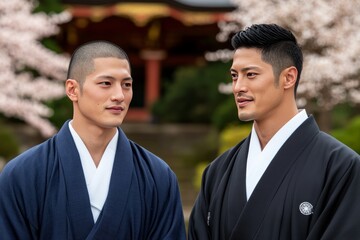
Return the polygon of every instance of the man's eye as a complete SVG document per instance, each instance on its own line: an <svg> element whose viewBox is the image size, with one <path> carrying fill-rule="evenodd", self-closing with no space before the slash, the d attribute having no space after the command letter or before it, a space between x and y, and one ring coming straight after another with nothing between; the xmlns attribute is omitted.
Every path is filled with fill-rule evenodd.
<svg viewBox="0 0 360 240"><path fill-rule="evenodd" d="M247 77L250 78L255 78L253 77L257 76L257 74L252 72L248 72L250 73L247 73Z"/></svg>
<svg viewBox="0 0 360 240"><path fill-rule="evenodd" d="M101 82L98 84L102 85L107 86L111 85L111 83L106 81L107 82Z"/></svg>
<svg viewBox="0 0 360 240"><path fill-rule="evenodd" d="M237 74L232 73L231 76L232 79L235 80L237 79Z"/></svg>
<svg viewBox="0 0 360 240"><path fill-rule="evenodd" d="M123 86L127 88L131 88L132 87L132 83L128 82L126 83L124 83Z"/></svg>

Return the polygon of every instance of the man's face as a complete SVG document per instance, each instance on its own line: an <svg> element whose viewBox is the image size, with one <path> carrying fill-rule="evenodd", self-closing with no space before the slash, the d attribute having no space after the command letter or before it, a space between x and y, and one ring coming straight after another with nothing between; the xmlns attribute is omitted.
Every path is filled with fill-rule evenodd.
<svg viewBox="0 0 360 240"><path fill-rule="evenodd" d="M279 86L275 80L272 66L261 59L261 51L255 48L241 48L236 50L233 59L233 63L231 69L232 83L232 87L238 112L239 119L243 121L252 121L250 120L260 121L276 117L277 113L281 112L279 110L283 97L283 93L281 81Z"/></svg>
<svg viewBox="0 0 360 240"><path fill-rule="evenodd" d="M83 84L82 89L78 88L77 100L75 104L74 113L74 121L75 119L85 126L94 126L102 128L112 128L121 125L127 113L133 95L132 84L133 81L131 77L129 64L125 59L111 58L98 58L94 59L94 71L87 76Z"/></svg>

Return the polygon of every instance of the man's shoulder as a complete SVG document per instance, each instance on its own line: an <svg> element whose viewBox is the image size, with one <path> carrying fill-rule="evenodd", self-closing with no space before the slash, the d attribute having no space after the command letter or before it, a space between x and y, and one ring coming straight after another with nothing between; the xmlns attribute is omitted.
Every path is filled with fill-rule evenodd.
<svg viewBox="0 0 360 240"><path fill-rule="evenodd" d="M50 154L49 149L49 145L52 141L52 138L45 141L26 150L8 162L5 166L2 173L10 174L21 175L29 176L32 172L46 170L47 165L49 161L49 156Z"/></svg>
<svg viewBox="0 0 360 240"><path fill-rule="evenodd" d="M319 164L319 166L326 166L326 171L330 174L337 174L341 175L346 173L354 172L352 171L359 172L360 170L360 158L359 154L332 136L324 132L320 131L313 139L313 141L305 148L310 150L307 154L311 154L312 164Z"/></svg>
<svg viewBox="0 0 360 240"><path fill-rule="evenodd" d="M169 166L164 160L154 153L142 146L131 140L129 140L132 151L135 157L135 158L139 164L144 165L152 170L161 171L167 171L171 170Z"/></svg>
<svg viewBox="0 0 360 240"><path fill-rule="evenodd" d="M212 178L216 175L218 175L222 176L229 168L236 159L237 154L241 148L246 147L244 143L247 138L245 138L240 142L236 145L227 150L221 154L214 160L209 164L205 171L208 176L208 177Z"/></svg>
<svg viewBox="0 0 360 240"><path fill-rule="evenodd" d="M336 155L338 159L339 158L351 158L355 159L360 160L360 155L357 153L352 149L337 139L330 135L324 132L320 131L320 132L317 137L316 142L318 148L323 148L325 152L326 152L332 155Z"/></svg>

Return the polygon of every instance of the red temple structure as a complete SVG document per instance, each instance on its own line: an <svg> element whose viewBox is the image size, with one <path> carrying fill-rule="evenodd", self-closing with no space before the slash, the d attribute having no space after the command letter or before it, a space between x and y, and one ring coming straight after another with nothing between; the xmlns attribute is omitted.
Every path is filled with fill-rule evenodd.
<svg viewBox="0 0 360 240"><path fill-rule="evenodd" d="M107 40L118 44L128 53L132 66L132 75L134 79L134 95L131 107L127 116L127 121L151 121L150 107L162 94L162 83L172 78L172 74L177 66L191 65L195 66L205 64L204 56L205 52L229 47L229 43L220 43L216 40L216 36L219 31L218 22L225 19L226 14L234 9L229 0L173 0L151 1L90 0L61 0L68 10L74 15L71 21L62 26L62 31L59 37L59 41L64 50L70 53L82 43L93 40Z"/></svg>

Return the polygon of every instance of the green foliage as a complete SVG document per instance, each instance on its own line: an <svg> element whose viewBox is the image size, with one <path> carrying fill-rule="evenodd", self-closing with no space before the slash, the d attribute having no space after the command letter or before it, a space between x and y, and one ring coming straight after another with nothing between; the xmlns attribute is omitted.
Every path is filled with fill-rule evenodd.
<svg viewBox="0 0 360 240"><path fill-rule="evenodd" d="M217 109L229 97L217 91L219 83L228 81L228 73L229 65L222 63L209 63L208 65L201 67L181 67L176 70L173 83L165 87L165 94L153 107L152 112L155 118L161 122L194 123L211 123L212 116Z"/></svg>
<svg viewBox="0 0 360 240"><path fill-rule="evenodd" d="M217 132L213 131L208 134L208 135L203 143L198 145L194 146L194 150L191 155L192 156L188 156L188 160L191 159L191 163L193 167L195 164L195 170L194 175L192 180L193 184L196 189L200 189L201 185L201 181L203 172L209 163L214 160L217 156L218 152L218 147L219 137Z"/></svg>
<svg viewBox="0 0 360 240"><path fill-rule="evenodd" d="M59 13L63 11L64 9L64 7L60 0L39 0L38 3L39 3L35 10L35 12L56 13Z"/></svg>
<svg viewBox="0 0 360 240"><path fill-rule="evenodd" d="M204 162L202 162L198 164L195 169L195 175L193 181L193 183L196 189L199 190L201 188L202 178L203 172L208 165L208 163Z"/></svg>
<svg viewBox="0 0 360 240"><path fill-rule="evenodd" d="M19 144L13 133L10 130L3 121L0 121L0 143L1 141L0 148L0 156L8 160L14 157L18 154L19 154L20 149Z"/></svg>
<svg viewBox="0 0 360 240"><path fill-rule="evenodd" d="M192 150L186 153L182 153L182 161L186 166L191 167L195 166L199 163L206 162L208 163L212 161L212 160L216 158L218 151L218 136L217 131L210 131L205 137L204 135L204 140L198 143L193 145Z"/></svg>
<svg viewBox="0 0 360 240"><path fill-rule="evenodd" d="M340 128L343 126L347 125L348 121L357 114L359 113L356 108L352 105L348 103L343 103L334 107L332 111L331 112L332 127L333 129Z"/></svg>
<svg viewBox="0 0 360 240"><path fill-rule="evenodd" d="M222 131L220 135L220 139L219 154L223 153L224 152L230 148L234 146L249 135L250 134L252 125L250 124L242 124L240 125L232 125L227 127Z"/></svg>
<svg viewBox="0 0 360 240"><path fill-rule="evenodd" d="M347 124L345 128L340 129L336 129L331 132L332 137L333 136L351 148L355 151L360 154L360 115L356 117L355 117Z"/></svg>
<svg viewBox="0 0 360 240"><path fill-rule="evenodd" d="M72 103L68 98L67 96L64 97L60 99L51 101L47 103L47 106L54 110L54 114L49 118L50 122L58 129L63 125L65 121L72 118Z"/></svg>
<svg viewBox="0 0 360 240"><path fill-rule="evenodd" d="M225 128L226 126L238 124L239 122L236 105L235 102L233 95L229 95L227 99L221 103L221 104L216 110L213 116L212 117L212 123L217 129L221 130Z"/></svg>
<svg viewBox="0 0 360 240"><path fill-rule="evenodd" d="M225 152L225 151L239 143L242 140L248 136L251 131L252 124L242 124L240 125L229 125L228 127L224 128L222 132L221 133L220 132L218 153L212 158L211 159L206 161L206 159L202 159L202 161L198 162L195 168L195 174L193 179L193 183L196 188L196 189L200 189L201 185L202 176L203 172L207 166L211 161L215 159L216 156Z"/></svg>
<svg viewBox="0 0 360 240"><path fill-rule="evenodd" d="M205 137L204 135L204 140L196 144L194 144L191 150L187 152L181 154L181 159L182 163L184 163L186 168L190 169L194 169L194 173L191 177L192 179L192 183L196 189L199 189L201 184L201 179L203 171L208 164L217 157L218 149L218 132L214 129L209 132Z"/></svg>
<svg viewBox="0 0 360 240"><path fill-rule="evenodd" d="M57 53L61 53L62 51L62 50L58 43L54 39L49 37L50 38L45 38L41 40L41 43L47 48Z"/></svg>
<svg viewBox="0 0 360 240"><path fill-rule="evenodd" d="M65 10L64 6L63 5L60 0L41 0L37 3L39 3L35 9L34 12L43 12L47 14L58 13L59 13ZM57 53L61 53L63 52L56 40L56 36L52 36L45 38L41 39L41 43L47 48Z"/></svg>

